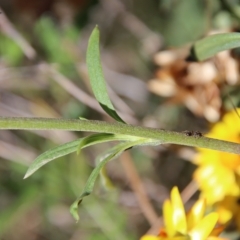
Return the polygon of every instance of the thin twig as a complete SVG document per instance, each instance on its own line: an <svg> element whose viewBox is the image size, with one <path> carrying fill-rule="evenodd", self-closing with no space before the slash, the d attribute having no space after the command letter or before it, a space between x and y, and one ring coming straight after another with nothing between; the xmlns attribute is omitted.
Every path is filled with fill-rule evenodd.
<svg viewBox="0 0 240 240"><path fill-rule="evenodd" d="M198 188L198 187L195 181L193 180L191 180L191 181L184 189L181 193L183 203L186 204L193 195L197 192Z"/></svg>
<svg viewBox="0 0 240 240"><path fill-rule="evenodd" d="M120 160L127 176L130 182L131 187L135 194L138 200L139 204L140 207L144 215L151 226L153 226L157 220L158 216L155 211L147 195L142 182L140 176L139 176L135 166L129 153L125 152L120 156Z"/></svg>
<svg viewBox="0 0 240 240"><path fill-rule="evenodd" d="M0 13L1 11L0 18L0 31L1 31L7 36L13 40L22 50L28 59L32 60L36 57L36 53L32 46L25 40L23 36L19 33L8 19L4 12L0 6Z"/></svg>

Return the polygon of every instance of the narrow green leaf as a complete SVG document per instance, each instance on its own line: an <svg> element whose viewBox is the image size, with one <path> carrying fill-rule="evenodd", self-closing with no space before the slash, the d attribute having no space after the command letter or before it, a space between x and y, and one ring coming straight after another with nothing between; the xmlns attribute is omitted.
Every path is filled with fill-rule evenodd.
<svg viewBox="0 0 240 240"><path fill-rule="evenodd" d="M101 133L97 134L93 134L89 136L82 138L80 142L79 143L77 151L78 155L80 152L80 150L86 147L100 143L111 141L136 141L141 139L143 138L128 136L129 135L114 134L104 133ZM153 140L149 140L147 141L151 141Z"/></svg>
<svg viewBox="0 0 240 240"><path fill-rule="evenodd" d="M198 41L194 44L191 51L193 56L192 56L195 60L202 61L207 59L213 56L219 52L226 50L231 49L238 47L240 47L240 33L225 33L221 34L217 34L209 36Z"/></svg>
<svg viewBox="0 0 240 240"><path fill-rule="evenodd" d="M147 141L149 141L145 139L135 141L131 142L121 143L110 149L106 152L98 157L97 161L99 162L92 172L88 179L86 184L82 192L82 193L72 205L70 208L70 211L75 220L77 221L79 220L78 211L78 207L82 201L84 197L90 195L93 189L96 180L101 170L106 164L108 162L114 158L118 156L124 151L132 147L137 145L141 145Z"/></svg>
<svg viewBox="0 0 240 240"><path fill-rule="evenodd" d="M30 176L31 175L44 165L55 159L66 155L78 150L79 149L87 147L96 144L111 141L133 141L141 138L137 137L135 137L124 135L116 134L100 133L98 134L93 134L89 136L72 141L49 150L43 153L37 157L29 167L24 177L24 179Z"/></svg>
<svg viewBox="0 0 240 240"><path fill-rule="evenodd" d="M103 166L100 172L100 176L101 182L103 186L106 190L111 190L115 189L115 187L111 180L110 179L107 173L106 166Z"/></svg>
<svg viewBox="0 0 240 240"><path fill-rule="evenodd" d="M81 149L85 148L86 147L91 145L105 142L110 141L112 141L117 140L115 141L124 140L128 140L128 136L126 139L126 136L122 135L118 135L106 133L101 133L97 134L93 134L89 136L82 138L78 146L77 153L79 154Z"/></svg>
<svg viewBox="0 0 240 240"><path fill-rule="evenodd" d="M88 119L81 117L78 118L81 120L88 120Z"/></svg>
<svg viewBox="0 0 240 240"><path fill-rule="evenodd" d="M82 140L82 138L75 140L58 146L45 152L40 155L32 162L27 171L24 177L24 179L28 178L30 176L40 168L44 165L57 158L64 156L73 152L76 151L78 146Z"/></svg>
<svg viewBox="0 0 240 240"><path fill-rule="evenodd" d="M87 64L91 85L92 89L95 96L97 100L105 112L107 113L113 118L119 122L124 123L125 123L117 113L112 104L107 91L106 82L103 73L100 59L99 40L99 35L100 35L98 27L96 26L91 35L89 40L87 52Z"/></svg>

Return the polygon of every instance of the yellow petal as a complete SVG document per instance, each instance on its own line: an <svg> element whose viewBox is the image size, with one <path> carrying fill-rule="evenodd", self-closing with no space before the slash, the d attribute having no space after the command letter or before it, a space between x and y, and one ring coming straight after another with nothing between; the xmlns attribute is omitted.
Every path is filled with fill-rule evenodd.
<svg viewBox="0 0 240 240"><path fill-rule="evenodd" d="M164 222L166 230L168 237L172 237L174 236L176 232L175 227L173 221L173 211L172 206L169 200L166 200L163 205L163 212Z"/></svg>
<svg viewBox="0 0 240 240"><path fill-rule="evenodd" d="M225 224L229 222L232 218L233 216L233 212L230 210L221 206L218 209L217 207L217 211L219 215L219 221L221 224Z"/></svg>
<svg viewBox="0 0 240 240"><path fill-rule="evenodd" d="M205 199L199 199L193 206L187 216L187 222L188 230L190 230L203 218L205 211L206 207L206 203Z"/></svg>
<svg viewBox="0 0 240 240"><path fill-rule="evenodd" d="M215 164L217 163L213 164L204 165L198 168L195 172L194 177L200 186L201 192L202 190L202 195L206 198L207 202L207 204L211 205L223 199L225 195L233 195L235 196L239 194L239 188L236 182L236 178L234 172L230 169L227 168L221 164ZM228 159L229 161L232 159Z"/></svg>
<svg viewBox="0 0 240 240"><path fill-rule="evenodd" d="M216 213L210 213L210 214L206 216L190 231L189 235L190 235L192 240L206 240L207 238L210 234L214 228L218 220L218 214Z"/></svg>
<svg viewBox="0 0 240 240"><path fill-rule="evenodd" d="M139 240L160 240L160 238L155 236L150 235L146 235L140 238L142 239Z"/></svg>
<svg viewBox="0 0 240 240"><path fill-rule="evenodd" d="M176 231L180 233L185 234L187 233L187 227L186 216L182 200L177 187L174 187L171 192L171 201L173 214L172 217L173 224Z"/></svg>
<svg viewBox="0 0 240 240"><path fill-rule="evenodd" d="M237 197L233 196L225 196L225 197L222 201L217 203L215 206L216 206L216 210L219 215L219 223L224 224L225 224L232 219L235 214L239 211L239 206L237 202L238 198L238 195Z"/></svg>
<svg viewBox="0 0 240 240"><path fill-rule="evenodd" d="M183 236L180 236L176 237L166 238L166 240L191 240L189 236L187 235Z"/></svg>
<svg viewBox="0 0 240 240"><path fill-rule="evenodd" d="M227 128L228 131L233 130L231 131L235 132L240 130L239 125L240 124L233 124L234 122L238 122L239 120L239 119L238 115L239 114L240 114L240 108L237 109L232 111L231 111L225 114L222 121L225 125L225 129ZM235 111L239 111L238 112L238 114L235 112Z"/></svg>

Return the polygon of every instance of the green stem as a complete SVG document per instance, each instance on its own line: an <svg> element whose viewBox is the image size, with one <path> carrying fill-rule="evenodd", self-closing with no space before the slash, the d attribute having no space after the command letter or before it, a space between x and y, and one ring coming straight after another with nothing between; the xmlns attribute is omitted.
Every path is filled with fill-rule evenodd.
<svg viewBox="0 0 240 240"><path fill-rule="evenodd" d="M176 144L190 146L194 147L205 148L238 154L240 154L240 144L214 139L203 137L192 136L188 136L184 133L163 130L151 128L129 125L121 123L109 123L101 121L87 120L66 119L44 118L32 118L10 117L0 117L0 129L17 130L59 130L76 131L99 132L128 135L133 136L148 138L157 140L163 144Z"/></svg>

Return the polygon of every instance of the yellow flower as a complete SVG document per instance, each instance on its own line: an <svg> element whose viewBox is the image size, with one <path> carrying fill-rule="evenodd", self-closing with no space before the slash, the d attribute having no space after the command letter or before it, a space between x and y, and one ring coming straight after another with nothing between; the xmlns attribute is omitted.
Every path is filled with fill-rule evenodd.
<svg viewBox="0 0 240 240"><path fill-rule="evenodd" d="M219 223L226 223L233 218L240 220L240 206L239 202L240 196L240 155L233 154L216 151L205 149L200 149L195 159L195 163L199 165L194 174L194 177L198 184L201 191L201 196L207 200L207 205L214 206L219 214ZM208 137L240 143L240 121L237 111L240 115L240 109L235 110L224 115L223 120L214 125L210 132L206 136Z"/></svg>
<svg viewBox="0 0 240 240"><path fill-rule="evenodd" d="M235 174L233 170L228 168L227 168L220 163L219 164L215 163L208 163L210 164L206 164L199 166L194 175L195 180L198 182L200 190L201 190L201 197L205 198L207 201L207 205L212 205L217 202L223 200L225 196L229 195L234 196L238 196L239 194L239 188L237 183L235 179Z"/></svg>
<svg viewBox="0 0 240 240"><path fill-rule="evenodd" d="M182 201L177 187L174 187L171 192L170 200L165 200L163 207L163 213L165 228L160 231L159 236L155 236L147 235L143 236L140 240L218 240L222 239L217 237L223 229L222 227L216 228L216 226L218 219L218 214L214 212L204 216L206 204L204 199L200 199L196 202L187 215L186 215Z"/></svg>
<svg viewBox="0 0 240 240"><path fill-rule="evenodd" d="M227 113L226 113L221 121L215 124L209 133L205 135L206 137L215 138L219 139L233 142L240 143L240 108ZM198 164L205 164L214 163L221 164L227 168L235 171L239 173L240 173L240 156L235 154L228 153L210 150L208 149L199 149L199 154L196 156L195 161ZM236 112L237 110L239 114L239 117Z"/></svg>
<svg viewBox="0 0 240 240"><path fill-rule="evenodd" d="M240 203L239 198L232 196L226 196L224 199L216 204L215 205L216 210L219 214L219 222L226 223L232 220L236 223L237 228L240 229L240 207L239 209Z"/></svg>

